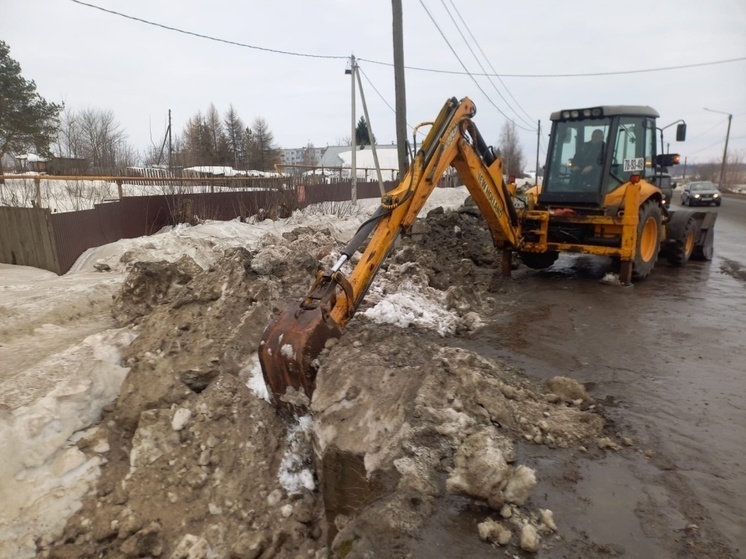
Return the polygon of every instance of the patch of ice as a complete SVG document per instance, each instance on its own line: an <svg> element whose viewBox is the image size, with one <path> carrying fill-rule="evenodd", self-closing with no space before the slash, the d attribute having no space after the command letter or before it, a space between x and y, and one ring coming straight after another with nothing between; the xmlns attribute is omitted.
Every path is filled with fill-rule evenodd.
<svg viewBox="0 0 746 559"><path fill-rule="evenodd" d="M258 358L258 354L254 353L251 357L247 366L242 370L242 374L248 372L248 380L245 385L254 392L256 396L268 402L271 402L268 389L265 383L260 363Z"/></svg>
<svg viewBox="0 0 746 559"><path fill-rule="evenodd" d="M312 451L311 438L313 423L311 416L307 415L299 418L298 423L290 428L287 435L288 448L281 461L278 478L281 485L289 495L299 494L303 488L313 491L316 487L313 473L307 466L311 461L311 455Z"/></svg>
<svg viewBox="0 0 746 559"><path fill-rule="evenodd" d="M618 274L611 272L607 272L601 280L598 280L602 283L610 285L622 285Z"/></svg>

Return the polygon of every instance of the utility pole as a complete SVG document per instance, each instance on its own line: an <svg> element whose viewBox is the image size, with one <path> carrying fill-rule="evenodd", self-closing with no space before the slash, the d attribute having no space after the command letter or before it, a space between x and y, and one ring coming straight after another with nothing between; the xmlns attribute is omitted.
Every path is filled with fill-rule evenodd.
<svg viewBox="0 0 746 559"><path fill-rule="evenodd" d="M704 110L720 114L724 114L728 116L728 122L726 135L725 144L721 166L719 186L721 190L725 189L727 185L725 170L726 168L727 151L728 147L730 130L731 128L732 114L726 112L720 111L704 108Z"/></svg>
<svg viewBox="0 0 746 559"><path fill-rule="evenodd" d="M171 169L172 145L171 142L171 111L169 108L168 115L168 127L161 146L156 163L159 165L161 164L161 160L166 143L168 140L169 149L168 162L168 166L169 172Z"/></svg>
<svg viewBox="0 0 746 559"><path fill-rule="evenodd" d="M348 72L351 76L351 145L352 149L351 156L351 200L352 204L356 204L357 199L356 182L356 134L355 109L356 99L355 92L356 64L354 55L351 55L350 60L350 71Z"/></svg>
<svg viewBox="0 0 746 559"><path fill-rule="evenodd" d="M722 161L720 178L721 182L721 189L727 189L726 172L726 162L728 146L730 130L731 128L732 114L728 114L728 124L727 128L725 144Z"/></svg>
<svg viewBox="0 0 746 559"><path fill-rule="evenodd" d="M393 43L395 90L396 127L397 149L399 168L399 180L403 180L408 168L408 156L406 146L407 139L406 120L406 103L403 45L403 29L402 6L401 0L392 0L393 30Z"/></svg>
<svg viewBox="0 0 746 559"><path fill-rule="evenodd" d="M169 147L168 168L170 172L172 169L172 156L173 152L172 143L172 128L171 115L171 111L169 108L168 115L168 137Z"/></svg>
<svg viewBox="0 0 746 559"><path fill-rule="evenodd" d="M535 177L534 186L538 186L538 181L539 159L540 144L541 130L541 122L539 119L538 122L537 141L536 156Z"/></svg>

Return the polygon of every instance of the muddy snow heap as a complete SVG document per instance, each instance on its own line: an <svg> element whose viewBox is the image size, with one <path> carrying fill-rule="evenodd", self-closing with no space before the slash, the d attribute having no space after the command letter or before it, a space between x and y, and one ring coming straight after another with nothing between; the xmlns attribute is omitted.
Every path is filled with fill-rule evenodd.
<svg viewBox="0 0 746 559"><path fill-rule="evenodd" d="M339 256L328 232L303 229L265 239L260 250L230 249L210 269L203 269L187 256L176 262L135 263L113 305L117 321L132 328L138 337L124 350L123 361L130 370L117 401L108 407L99 427L77 443L84 452L109 448L96 492L87 496L59 539L39 543L40 557L294 558L299 557L426 557L428 545L443 541L456 557L460 540L447 534L443 512L468 505L478 514L478 527L463 535L471 544L520 547L530 552L550 544L557 528L551 513L532 504L531 491L540 472L516 462L516 442L571 448L599 436L602 418L528 381L498 363L458 346L458 339L480 326L497 303L489 286L500 280L490 237L481 219L468 209L457 212L434 211L416 223L411 235L400 242L379 274L365 304L340 341L324 350L310 415L285 423L267 400L255 351L271 316L309 288L319 262L328 265Z"/></svg>

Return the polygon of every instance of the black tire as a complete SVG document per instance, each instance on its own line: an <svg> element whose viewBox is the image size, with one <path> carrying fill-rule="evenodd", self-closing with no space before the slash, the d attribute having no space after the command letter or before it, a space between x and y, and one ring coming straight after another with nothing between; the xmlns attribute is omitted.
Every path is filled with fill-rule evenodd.
<svg viewBox="0 0 746 559"><path fill-rule="evenodd" d="M683 229L672 241L668 247L666 256L669 263L674 266L682 266L686 264L693 254L695 246L696 225L696 221L693 217L688 219L686 224Z"/></svg>
<svg viewBox="0 0 746 559"><path fill-rule="evenodd" d="M541 253L519 252L520 259L527 267L538 270L550 267L558 258L559 254L555 251L548 251L550 252Z"/></svg>
<svg viewBox="0 0 746 559"><path fill-rule="evenodd" d="M701 245L695 246L691 257L693 260L708 261L712 260L714 252L714 229L707 232L705 240Z"/></svg>
<svg viewBox="0 0 746 559"><path fill-rule="evenodd" d="M637 234L637 244L632 262L632 275L634 280L642 280L649 276L656 264L661 244L661 232L662 210L657 200L649 199L641 206Z"/></svg>

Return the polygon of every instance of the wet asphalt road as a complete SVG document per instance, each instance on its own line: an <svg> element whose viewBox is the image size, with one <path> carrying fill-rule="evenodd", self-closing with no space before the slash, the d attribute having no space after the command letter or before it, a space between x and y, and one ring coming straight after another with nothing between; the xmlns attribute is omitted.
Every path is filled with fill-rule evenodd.
<svg viewBox="0 0 746 559"><path fill-rule="evenodd" d="M521 459L533 463L543 477L536 491L544 505L555 510L564 540L543 557L605 557L616 554L640 558L695 557L746 557L746 292L746 196L727 196L720 209L716 226L715 255L711 262L691 262L682 269L659 262L650 278L631 287L601 283L610 263L594 257L563 255L552 268L541 272L520 268L501 287L505 308L469 345L480 352L498 358L540 381L563 374L584 382L601 405L614 430L634 440L634 450L609 454L595 449L584 459L526 444ZM676 193L672 210L680 207Z"/></svg>

